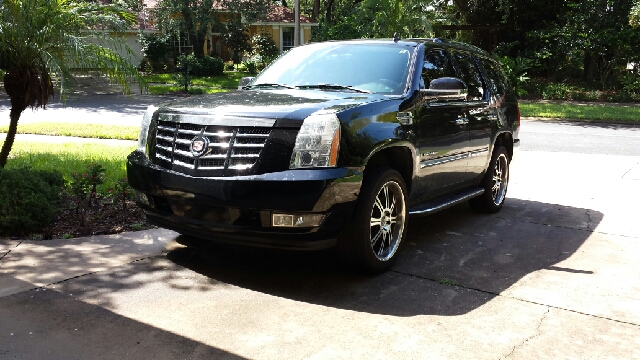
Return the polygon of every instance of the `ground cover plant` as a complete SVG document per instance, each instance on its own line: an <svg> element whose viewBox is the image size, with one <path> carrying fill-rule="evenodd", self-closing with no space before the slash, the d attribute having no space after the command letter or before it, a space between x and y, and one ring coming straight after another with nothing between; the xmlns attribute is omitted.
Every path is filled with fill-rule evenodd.
<svg viewBox="0 0 640 360"><path fill-rule="evenodd" d="M70 136L86 138L109 139L132 140L137 140L140 131L138 126L125 126L98 124L46 122L31 123L21 124L17 131L18 134L33 134L57 136ZM8 125L4 126L0 125L0 133L6 133L8 130Z"/></svg>
<svg viewBox="0 0 640 360"><path fill-rule="evenodd" d="M553 118L568 119L591 120L607 122L620 122L634 124L640 124L640 106L635 106L631 105L623 106L599 104L576 104L554 103L539 103L534 102L530 103L520 103L520 109L522 117L532 117Z"/></svg>
<svg viewBox="0 0 640 360"><path fill-rule="evenodd" d="M6 168L9 171L22 171L58 173L64 185L58 193L59 199L40 199L41 207L49 206L57 211L52 210L51 221L47 224L39 223L24 227L7 226L4 230L0 228L0 236L37 239L68 238L87 235L116 233L129 230L140 230L150 228L146 223L143 212L133 204L131 189L126 181L125 158L136 147L132 145L113 146L100 143L80 143L47 144L17 141ZM11 194L9 199L14 199L19 195ZM0 176L0 188L4 181Z"/></svg>
<svg viewBox="0 0 640 360"><path fill-rule="evenodd" d="M252 76L248 73L242 72L228 71L221 75L209 76L190 76L190 82L189 93L194 94L208 94L229 91L237 89L238 83L241 78L247 76ZM184 92L184 85L180 83L182 81L174 74L150 74L142 77L149 85L149 93L156 95L179 93Z"/></svg>
<svg viewBox="0 0 640 360"><path fill-rule="evenodd" d="M59 210L59 201L64 182L61 173L54 171L35 171L28 168L4 169L0 168L0 217L0 235L7 234L24 234L36 229L44 228L50 223Z"/></svg>

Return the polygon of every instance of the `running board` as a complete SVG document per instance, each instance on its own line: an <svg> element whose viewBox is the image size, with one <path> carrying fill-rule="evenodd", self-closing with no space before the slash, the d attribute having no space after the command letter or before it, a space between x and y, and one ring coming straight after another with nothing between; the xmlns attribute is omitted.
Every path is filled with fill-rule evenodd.
<svg viewBox="0 0 640 360"><path fill-rule="evenodd" d="M409 210L409 215L428 215L453 206L470 199L479 196L483 194L485 190L481 188L474 188L461 193L457 193L440 199L422 204L417 207L413 208Z"/></svg>

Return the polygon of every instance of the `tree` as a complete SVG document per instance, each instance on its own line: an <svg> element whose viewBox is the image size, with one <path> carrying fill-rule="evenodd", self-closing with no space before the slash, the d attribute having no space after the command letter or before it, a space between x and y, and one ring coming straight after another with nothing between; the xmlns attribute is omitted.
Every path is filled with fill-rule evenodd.
<svg viewBox="0 0 640 360"><path fill-rule="evenodd" d="M631 26L636 27L640 26L640 0L636 0L636 1L630 12L630 22L629 22Z"/></svg>
<svg viewBox="0 0 640 360"><path fill-rule="evenodd" d="M160 30L164 33L188 38L196 57L204 57L204 51L203 46L210 29L216 32L225 32L225 24L220 19L219 13L224 10L226 14L242 14L236 18L232 15L228 22L234 23L241 22L243 28L259 19L265 17L268 12L268 8L274 4L269 0L221 0L159 0L153 12Z"/></svg>
<svg viewBox="0 0 640 360"><path fill-rule="evenodd" d="M4 78L4 87L11 101L10 123L6 138L0 151L0 168L5 166L14 141L20 116L27 107L36 108L44 108L54 93L53 80L59 81L61 95L65 95L66 85L73 77L71 68L80 68L96 70L106 74L112 79L123 85L125 92L130 92L129 82L134 79L141 83L137 70L129 61L118 54L117 50L128 49L120 39L108 37L105 33L91 30L99 28L121 28L135 21L135 16L116 6L91 3L74 2L67 0L4 0L0 9L0 53L2 57L1 69L6 71Z"/></svg>
<svg viewBox="0 0 640 360"><path fill-rule="evenodd" d="M203 45L207 36L208 26L212 25L216 27L219 23L214 11L214 0L160 0L152 12L157 21L158 28L165 34L186 38L193 47L194 54L198 57L204 57Z"/></svg>
<svg viewBox="0 0 640 360"><path fill-rule="evenodd" d="M325 40L359 38L391 38L395 32L402 38L414 37L428 37L431 33L431 24L434 13L431 9L432 0L355 0L351 3L344 1L337 6L336 2L329 0L327 4L327 13L321 24L318 39ZM336 5L336 12L331 8Z"/></svg>
<svg viewBox="0 0 640 360"><path fill-rule="evenodd" d="M253 55L258 57L260 61L260 65L263 67L267 65L273 61L279 54L279 50L274 41L271 35L267 33L257 33L252 36L251 40Z"/></svg>
<svg viewBox="0 0 640 360"><path fill-rule="evenodd" d="M240 54L243 52L247 52L251 51L251 47L249 43L249 36L245 31L245 27L240 23L230 22L225 25L225 31L223 37L224 41L228 48L233 51L233 62L236 64L240 63Z"/></svg>

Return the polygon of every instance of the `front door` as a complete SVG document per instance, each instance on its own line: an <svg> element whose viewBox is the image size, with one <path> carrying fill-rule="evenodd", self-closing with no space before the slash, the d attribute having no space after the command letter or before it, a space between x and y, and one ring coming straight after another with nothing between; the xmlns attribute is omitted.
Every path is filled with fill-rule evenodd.
<svg viewBox="0 0 640 360"><path fill-rule="evenodd" d="M468 89L467 101L465 103L465 117L468 122L467 127L469 131L469 142L468 149L469 157L467 161L467 173L466 178L469 180L479 180L486 168L490 157L490 146L492 125L495 124L496 118L495 110L489 107L489 92L486 85L483 81L478 65L474 57L469 53L457 51L452 52L454 61L462 79L467 83Z"/></svg>
<svg viewBox="0 0 640 360"><path fill-rule="evenodd" d="M419 152L419 176L418 180L420 192L418 198L430 197L456 188L465 178L467 162L467 149L469 140L466 122L464 102L460 100L426 100L415 111L415 120ZM444 49L426 49L422 74L421 86L428 87L432 80L443 77L457 77L448 54Z"/></svg>

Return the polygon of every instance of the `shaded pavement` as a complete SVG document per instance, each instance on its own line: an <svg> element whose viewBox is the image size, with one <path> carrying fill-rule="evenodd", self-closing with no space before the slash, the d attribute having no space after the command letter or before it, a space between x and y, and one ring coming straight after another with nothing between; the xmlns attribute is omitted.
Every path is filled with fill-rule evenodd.
<svg viewBox="0 0 640 360"><path fill-rule="evenodd" d="M302 253L212 245L161 230L73 240L27 241L0 246L0 290L0 358L151 358L350 359L361 358L418 359L427 358L522 359L595 358L640 359L640 263L636 260L640 249L638 190L640 157L631 157L524 151L512 167L509 195L503 211L494 215L479 215L462 205L429 217L411 219L401 256L390 272L374 277L361 276L342 267L332 251ZM561 174L562 181L549 181L548 174ZM604 169L595 175L589 167Z"/></svg>

